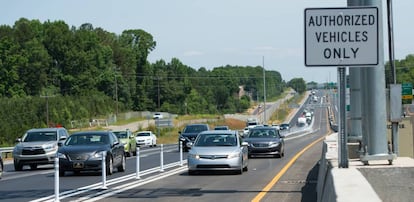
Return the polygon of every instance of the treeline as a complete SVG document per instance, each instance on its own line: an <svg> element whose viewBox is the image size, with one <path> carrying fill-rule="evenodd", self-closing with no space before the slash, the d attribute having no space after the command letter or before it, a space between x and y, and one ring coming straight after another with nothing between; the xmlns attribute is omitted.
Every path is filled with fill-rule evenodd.
<svg viewBox="0 0 414 202"><path fill-rule="evenodd" d="M405 59L399 60L395 60L394 65L396 72L396 80L398 84L407 83L409 83L414 84L414 54L408 54ZM394 83L394 79L392 75L391 67L389 62L387 62L386 65L386 84L392 84Z"/></svg>
<svg viewBox="0 0 414 202"><path fill-rule="evenodd" d="M130 110L141 111L166 111L177 114L222 113L244 112L250 105L251 99L263 99L264 87L262 67L238 66L223 66L208 70L204 68L195 69L183 64L175 58L168 62L163 59L150 64L146 58L157 46L151 34L140 29L126 30L118 35L93 26L87 23L77 27L70 27L63 21L47 21L42 23L37 20L30 20L23 18L15 22L14 26L0 25L0 145L9 145L27 129L35 127L45 127L54 123L69 126L72 120L90 119L98 116ZM278 71L265 71L266 78L266 95L268 99L280 95L286 85ZM245 94L239 98L240 87L243 87Z"/></svg>

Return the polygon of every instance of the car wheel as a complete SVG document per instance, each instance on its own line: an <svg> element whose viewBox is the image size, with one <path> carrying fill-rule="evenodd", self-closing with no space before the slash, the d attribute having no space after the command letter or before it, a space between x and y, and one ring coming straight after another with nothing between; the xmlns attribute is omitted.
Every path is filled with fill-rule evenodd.
<svg viewBox="0 0 414 202"><path fill-rule="evenodd" d="M1 179L3 171L3 166L0 162L0 179Z"/></svg>
<svg viewBox="0 0 414 202"><path fill-rule="evenodd" d="M59 176L61 177L65 176L65 171L61 169L59 169Z"/></svg>
<svg viewBox="0 0 414 202"><path fill-rule="evenodd" d="M31 164L30 167L32 170L36 169L37 168L37 164Z"/></svg>
<svg viewBox="0 0 414 202"><path fill-rule="evenodd" d="M127 152L126 151L126 156L129 157L131 156L131 145L129 145L129 148Z"/></svg>
<svg viewBox="0 0 414 202"><path fill-rule="evenodd" d="M194 175L196 172L192 170L188 170L188 175Z"/></svg>
<svg viewBox="0 0 414 202"><path fill-rule="evenodd" d="M126 158L124 155L122 158L121 165L119 165L117 169L119 173L120 172L124 172L125 171L126 163Z"/></svg>
<svg viewBox="0 0 414 202"><path fill-rule="evenodd" d="M248 165L246 165L243 169L243 171L247 172L248 170Z"/></svg>
<svg viewBox="0 0 414 202"><path fill-rule="evenodd" d="M106 174L108 175L112 175L113 173L113 160L111 156L108 157L109 159L106 166Z"/></svg>
<svg viewBox="0 0 414 202"><path fill-rule="evenodd" d="M133 153L133 156L136 156L137 154L137 149L138 147L136 145L135 150Z"/></svg>
<svg viewBox="0 0 414 202"><path fill-rule="evenodd" d="M236 171L236 174L241 175L243 172L244 167L243 169L243 167L243 163L239 170Z"/></svg>
<svg viewBox="0 0 414 202"><path fill-rule="evenodd" d="M19 162L15 160L14 163L14 167L15 171L22 171L23 165Z"/></svg>

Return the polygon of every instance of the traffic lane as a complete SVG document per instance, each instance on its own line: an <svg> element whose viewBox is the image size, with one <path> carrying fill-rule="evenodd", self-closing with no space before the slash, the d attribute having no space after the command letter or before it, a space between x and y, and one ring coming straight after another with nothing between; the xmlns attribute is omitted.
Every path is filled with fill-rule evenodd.
<svg viewBox="0 0 414 202"><path fill-rule="evenodd" d="M7 171L0 181L0 201L6 200L9 201L27 201L50 196L54 194L54 169L52 165L39 166L39 169L34 170L14 171L13 164L6 164L6 169ZM97 185L98 188L102 182L102 177L101 172L83 172L78 175L74 175L70 172L67 172L67 176L63 177L60 177L60 191L63 192L93 185ZM155 167L160 166L160 147L155 148L146 148L141 150L140 166L141 170L146 170ZM116 168L113 175L107 176L108 181L116 179L127 175L133 175L136 171L136 157L131 157L127 159L125 172L117 172ZM165 158L164 165L179 160L179 155L176 145L169 145L165 147L164 158Z"/></svg>
<svg viewBox="0 0 414 202"><path fill-rule="evenodd" d="M281 170L290 160L294 155L311 142L318 138L318 135L310 134L303 137L286 141L285 153L285 157L281 158L276 158L269 156L262 156L249 159L249 171L245 172L240 176L230 172L203 172L197 175L188 175L186 170L178 174L131 189L122 192L99 201L102 201L169 201L247 201L252 199L261 192L263 188L274 176L278 174Z"/></svg>
<svg viewBox="0 0 414 202"><path fill-rule="evenodd" d="M317 200L316 188L318 175L319 164L319 160L322 154L322 141L318 141L315 145L311 147L305 152L288 168L290 172L286 172L269 191L266 191L264 197L259 200L265 202L282 201L293 201L312 202Z"/></svg>

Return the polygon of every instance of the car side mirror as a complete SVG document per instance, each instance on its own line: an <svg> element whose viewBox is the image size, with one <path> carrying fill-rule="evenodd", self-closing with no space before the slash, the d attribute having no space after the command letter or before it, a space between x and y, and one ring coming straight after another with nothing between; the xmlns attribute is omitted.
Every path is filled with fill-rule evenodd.
<svg viewBox="0 0 414 202"><path fill-rule="evenodd" d="M240 145L244 146L248 146L249 145L248 142L242 142L242 144Z"/></svg>
<svg viewBox="0 0 414 202"><path fill-rule="evenodd" d="M18 138L14 141L17 143L22 142L22 139L20 138Z"/></svg>
<svg viewBox="0 0 414 202"><path fill-rule="evenodd" d="M66 140L68 138L65 136L61 136L59 140Z"/></svg>
<svg viewBox="0 0 414 202"><path fill-rule="evenodd" d="M187 142L186 146L189 148L191 148L193 145L193 143L191 142Z"/></svg>

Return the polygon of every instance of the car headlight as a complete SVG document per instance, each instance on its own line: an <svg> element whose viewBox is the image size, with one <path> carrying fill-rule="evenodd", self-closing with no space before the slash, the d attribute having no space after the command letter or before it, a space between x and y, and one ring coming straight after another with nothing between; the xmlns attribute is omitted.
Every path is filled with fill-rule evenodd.
<svg viewBox="0 0 414 202"><path fill-rule="evenodd" d="M279 144L279 142L271 142L270 141L269 146L274 147L278 146Z"/></svg>
<svg viewBox="0 0 414 202"><path fill-rule="evenodd" d="M199 159L200 158L198 154L190 154L192 153L188 154L188 158Z"/></svg>
<svg viewBox="0 0 414 202"><path fill-rule="evenodd" d="M67 159L66 155L62 153L58 152L57 155L59 159Z"/></svg>
<svg viewBox="0 0 414 202"><path fill-rule="evenodd" d="M47 145L43 146L43 147L45 151L52 151L57 149L57 144L51 144Z"/></svg>
<svg viewBox="0 0 414 202"><path fill-rule="evenodd" d="M237 158L241 156L242 155L238 152L236 153L232 153L227 156L228 159L235 158Z"/></svg>
<svg viewBox="0 0 414 202"><path fill-rule="evenodd" d="M93 160L101 160L102 158L103 152L101 151L97 151L99 152L96 152L92 155L91 155L90 159Z"/></svg>

